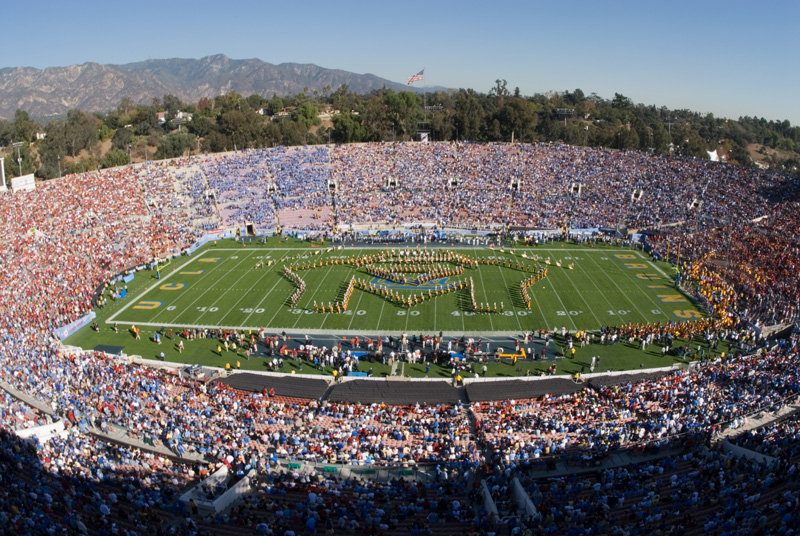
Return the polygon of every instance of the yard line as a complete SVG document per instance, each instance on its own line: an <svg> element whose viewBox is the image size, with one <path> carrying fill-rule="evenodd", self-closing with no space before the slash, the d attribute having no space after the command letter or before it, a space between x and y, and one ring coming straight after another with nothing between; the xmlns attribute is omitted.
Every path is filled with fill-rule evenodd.
<svg viewBox="0 0 800 536"><path fill-rule="evenodd" d="M465 324L465 316L464 311L460 311L459 310L462 321L462 332L464 332L466 331ZM457 298L456 300L456 305L457 309L459 305L459 302Z"/></svg>
<svg viewBox="0 0 800 536"><path fill-rule="evenodd" d="M243 258L239 259L234 270L238 268L243 262L250 260L253 254L249 254ZM245 274L241 276L235 281L233 285L228 285L227 288L230 288L247 275L250 271L245 271ZM214 287L208 289L204 292L190 304L190 306L195 303L210 290ZM200 316L198 316L194 323L197 323L208 311L200 312ZM213 302L218 304L219 300L218 299ZM209 308L214 307L213 303ZM188 313L188 309L186 312Z"/></svg>
<svg viewBox="0 0 800 536"><path fill-rule="evenodd" d="M349 331L356 316L357 316L358 308L360 302L363 298L365 291L361 291L359 294L359 299L354 311L352 311L351 320L348 326L347 330Z"/></svg>
<svg viewBox="0 0 800 536"><path fill-rule="evenodd" d="M139 301L154 289L154 287L148 287L148 288L134 298L133 298L124 305L113 315L106 320L106 324L113 323L118 315ZM190 263L195 261L197 259L190 259L179 267L179 269L182 269ZM177 272L171 272L165 276L159 281L164 281L176 273Z"/></svg>
<svg viewBox="0 0 800 536"><path fill-rule="evenodd" d="M260 301L254 309L253 307L253 313L248 314L244 321L246 323L254 313L256 309L260 308L271 294L282 279L282 275L280 275L275 283L263 297ZM278 262L282 262L286 255L284 254L283 256L275 260L276 266ZM265 275L269 272L269 268L267 268Z"/></svg>
<svg viewBox="0 0 800 536"><path fill-rule="evenodd" d="M656 270L662 274L668 281L672 278L666 273L659 267L650 259L646 258L642 255L640 255L640 258L650 265Z"/></svg>
<svg viewBox="0 0 800 536"><path fill-rule="evenodd" d="M310 301L316 295L319 289L323 288L323 284L327 276L334 270L326 270L325 274L319 284L317 284L316 288L313 293L309 299ZM319 327L323 326L328 317L327 315L333 313L328 313L324 315L323 320ZM280 311L280 304L275 314L270 321L270 325ZM303 312L297 319L292 327L293 330L299 321L303 316Z"/></svg>
<svg viewBox="0 0 800 536"><path fill-rule="evenodd" d="M488 297L485 284L483 280L482 270L478 267L479 274L481 279L481 284L483 288L484 296L486 297L487 303L488 305ZM494 329L491 314L488 317L490 323L490 327L493 332ZM476 249L475 248L476 255L478 250Z"/></svg>
<svg viewBox="0 0 800 536"><path fill-rule="evenodd" d="M577 286L574 282L571 277L567 277L572 285L575 289L578 294L584 302L587 309L594 317L597 324L598 329L602 327L602 323L596 315L593 308L585 298L584 293L580 291ZM605 294L601 291L592 277L587 277L594 285L610 306L612 305ZM581 269L586 275L586 271L582 268Z"/></svg>
<svg viewBox="0 0 800 536"><path fill-rule="evenodd" d="M136 322L136 326L155 327L172 327L189 328L237 330L248 329L256 331L264 327L259 325L247 326L228 326L216 324L176 324L144 322ZM278 326L267 330L273 333L278 333L278 330L288 330L287 333L294 333L314 335L331 335L340 336L346 334L339 329L305 329L301 331L292 332L290 328L282 326ZM492 340L499 340L503 337L513 338L519 336L519 332L513 331L469 331L470 336L483 338L486 341L493 337L498 338ZM371 334L383 336L397 335L398 331L396 328L392 330L380 330L370 331ZM444 332L444 337L449 337L458 338L465 334L459 331ZM360 334L353 331L353 335Z"/></svg>
<svg viewBox="0 0 800 536"><path fill-rule="evenodd" d="M667 284L672 284L671 278L654 263L648 259L641 255L641 259L650 265L664 276L667 281ZM674 318L669 316L661 307L663 303L658 301L652 296L646 293L648 297L652 302L669 320L673 320ZM670 287L663 290L669 290L673 288L680 294L685 295L682 291L676 287ZM708 313L708 311L703 308L702 311ZM690 305L692 300L689 300ZM653 282L658 282L657 280Z"/></svg>
<svg viewBox="0 0 800 536"><path fill-rule="evenodd" d="M520 319L519 320L519 315L516 314L517 309L513 302L513 299L509 295L510 301L510 305L512 309L513 307L514 316L516 317L520 331L524 331L523 330ZM502 267L500 267L500 273L503 280L503 282L504 288L508 289L506 278L504 276Z"/></svg>
<svg viewBox="0 0 800 536"><path fill-rule="evenodd" d="M207 251L207 250L200 253L197 257L189 259L189 260L159 280L159 284L150 287L130 301L106 321L106 324L116 322L117 316L130 307L137 303L149 293L156 289L161 284L168 279L176 274L180 274L179 270L181 270L193 262L197 261L202 258ZM220 267L224 262L225 258L222 263L214 263L214 266L206 271L202 276L203 278L215 269ZM155 320L159 315L167 310L166 308L160 311L150 320Z"/></svg>
<svg viewBox="0 0 800 536"><path fill-rule="evenodd" d="M562 309L566 314L572 324L573 329L577 330L577 326L574 321L563 301L557 291L552 281L552 278L547 277L543 278L546 279L550 285L559 301L563 309ZM546 323L546 318L545 321Z"/></svg>
<svg viewBox="0 0 800 536"><path fill-rule="evenodd" d="M384 298L382 301L381 310L379 315L379 319L377 324L376 329L381 327L381 321L385 305L386 305L386 301Z"/></svg>
<svg viewBox="0 0 800 536"><path fill-rule="evenodd" d="M241 291L241 296L232 307L230 307L220 320L221 324L233 311L237 309L237 305L244 299L246 298L249 292L253 290L262 280L270 274L270 269L266 269L262 271L262 275L257 279L255 283L246 290Z"/></svg>
<svg viewBox="0 0 800 536"><path fill-rule="evenodd" d="M533 300L536 304L541 316L542 321L545 325L545 328L547 325L547 320L544 313L540 303L539 302L537 298L537 293L532 291L531 290L531 294L533 294ZM533 288L534 286L535 285L532 285L528 288ZM538 281L536 281L535 284L538 284Z"/></svg>
<svg viewBox="0 0 800 536"><path fill-rule="evenodd" d="M438 299L435 299L433 300L434 304L434 313L433 330L436 331L436 327L437 327L436 323L437 315L437 305Z"/></svg>
<svg viewBox="0 0 800 536"><path fill-rule="evenodd" d="M646 323L647 315L643 314L641 310L638 306L616 282L598 262L594 259L591 260L598 266L599 270L617 289L620 293L631 305L638 312ZM609 255L609 259L613 258Z"/></svg>

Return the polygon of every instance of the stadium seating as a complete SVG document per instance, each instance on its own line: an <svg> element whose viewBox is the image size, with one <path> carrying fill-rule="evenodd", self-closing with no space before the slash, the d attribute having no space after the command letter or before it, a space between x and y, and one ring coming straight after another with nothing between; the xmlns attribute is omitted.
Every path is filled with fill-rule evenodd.
<svg viewBox="0 0 800 536"><path fill-rule="evenodd" d="M256 223L260 229L281 225L331 233L333 216L346 226L420 224L487 227L513 225L560 230L566 213L573 228L614 226L659 231L670 225L682 242L685 275L712 309L739 322L724 330L727 337L743 337L759 326L800 320L800 253L795 232L800 224L797 178L709 162L550 144L383 144L255 150L81 174L41 183L34 192L0 196L0 239L4 245L0 267L0 379L55 409L53 418L6 394L0 395L0 532L20 534L243 533L364 533L459 534L466 532L652 534L791 534L800 528L795 416L749 431L749 418L795 407L800 386L797 334L781 342L761 340L745 354L662 375L599 378L586 385L554 377L534 382L476 383L464 389L427 383L352 381L329 387L321 380L282 379L258 384L243 376L208 385L195 384L171 372L128 363L102 353L69 351L54 338L54 330L88 313L96 286L127 269L181 252L209 229ZM181 492L223 465L238 476L254 469L258 475L254 493L221 516L208 516L177 500ZM418 481L398 472L387 478L342 478L323 468L346 464L366 470L425 468ZM50 423L63 418L67 431L36 445L22 440L13 431ZM735 446L771 457L766 461L750 461L724 451L715 439L726 430ZM536 510L521 512L509 488L516 476ZM649 239L658 252L668 251L665 234ZM512 174L523 179L513 196L506 183ZM126 444L126 437L152 446L145 451ZM119 433L115 442L102 439L111 428ZM459 189L448 187L451 176L458 176ZM688 202L702 195L700 209ZM568 186L581 183L579 196Z"/></svg>

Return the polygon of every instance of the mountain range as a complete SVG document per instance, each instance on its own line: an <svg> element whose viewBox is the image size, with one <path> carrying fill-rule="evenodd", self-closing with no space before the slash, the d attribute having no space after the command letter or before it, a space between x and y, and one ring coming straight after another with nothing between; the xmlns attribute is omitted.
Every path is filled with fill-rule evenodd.
<svg viewBox="0 0 800 536"><path fill-rule="evenodd" d="M195 103L204 98L211 98L234 91L246 97L252 94L259 94L265 97L292 95L308 90L322 93L327 86L332 92L344 84L354 93L367 93L384 87L397 91L423 89L395 82L370 74L358 74L336 69L328 69L312 64L284 63L276 65L257 59L235 60L222 55L215 55L197 59L156 59L120 65L92 63L40 69L29 67L12 67L0 69L0 119L12 119L17 109L26 110L31 117L42 118L64 114L71 109L79 109L90 112L106 112L115 108L126 97L138 104L149 104L154 99L171 93L186 102ZM443 88L426 88L430 91Z"/></svg>

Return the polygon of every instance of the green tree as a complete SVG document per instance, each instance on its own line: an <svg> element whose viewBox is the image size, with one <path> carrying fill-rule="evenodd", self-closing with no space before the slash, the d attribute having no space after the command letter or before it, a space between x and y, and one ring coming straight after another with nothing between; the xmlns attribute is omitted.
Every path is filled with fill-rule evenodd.
<svg viewBox="0 0 800 536"><path fill-rule="evenodd" d="M161 131L156 113L156 110L150 107L138 105L132 115L130 123L133 127L135 134L139 136L148 136L157 132L160 136Z"/></svg>
<svg viewBox="0 0 800 536"><path fill-rule="evenodd" d="M111 140L112 147L116 149L123 150L127 151L129 145L133 143L134 133L132 129L128 128L118 128L115 132Z"/></svg>
<svg viewBox="0 0 800 536"><path fill-rule="evenodd" d="M612 102L612 107L617 109L624 110L630 109L632 106L632 101L627 97L619 93L615 93L614 98Z"/></svg>
<svg viewBox="0 0 800 536"><path fill-rule="evenodd" d="M166 120L168 121L176 117L177 113L182 110L184 105L180 99L174 95L169 94L164 96L163 101L163 105L164 109L167 113Z"/></svg>
<svg viewBox="0 0 800 536"><path fill-rule="evenodd" d="M279 123L280 127L282 144L286 146L301 145L305 144L307 140L306 136L308 132L306 128L300 123L293 121L282 121Z"/></svg>
<svg viewBox="0 0 800 536"><path fill-rule="evenodd" d="M332 119L333 126L332 139L337 143L353 143L363 141L364 137L364 131L358 116L348 112L335 115Z"/></svg>
<svg viewBox="0 0 800 536"><path fill-rule="evenodd" d="M461 89L455 98L455 103L454 126L456 130L455 137L459 139L478 141L480 138L480 132L484 128L485 112L479 96L471 89Z"/></svg>
<svg viewBox="0 0 800 536"><path fill-rule="evenodd" d="M33 173L37 170L38 164L31 152L30 145L26 143L19 148L19 154L16 148L5 158L4 167L7 179ZM21 158L22 171L20 175L20 167L17 155Z"/></svg>
<svg viewBox="0 0 800 536"><path fill-rule="evenodd" d="M215 108L218 113L225 113L225 112L238 109L243 99L241 95L234 91L231 91L226 94L219 96L215 99Z"/></svg>
<svg viewBox="0 0 800 536"><path fill-rule="evenodd" d="M189 132L197 136L204 137L210 133L215 127L214 123L208 118L198 114L193 117L191 121L187 123L187 128Z"/></svg>
<svg viewBox="0 0 800 536"><path fill-rule="evenodd" d="M74 109L68 112L64 135L66 140L66 148L69 155L75 157L80 151L89 149L96 142L98 129L100 122L95 116L81 110Z"/></svg>
<svg viewBox="0 0 800 536"><path fill-rule="evenodd" d="M64 157L68 154L66 136L66 123L62 120L54 120L49 123L46 128L46 136L39 148L39 158L41 164L37 172L38 176L45 179L51 179L59 176L59 159ZM63 165L67 165L64 161Z"/></svg>
<svg viewBox="0 0 800 536"><path fill-rule="evenodd" d="M507 81L504 79L495 79L495 85L490 91L489 95L496 98L498 105L502 103L504 99L510 95L510 94L507 88Z"/></svg>
<svg viewBox="0 0 800 536"><path fill-rule="evenodd" d="M14 124L14 141L20 141L31 142L34 140L36 129L35 121L31 120L27 112L18 108L15 113Z"/></svg>
<svg viewBox="0 0 800 536"><path fill-rule="evenodd" d="M527 142L531 142L535 140L536 134L536 126L538 119L534 105L519 97L511 97L504 100L495 114L495 118L499 124L499 136L498 140L507 141L511 141L512 137L517 140Z"/></svg>
<svg viewBox="0 0 800 536"><path fill-rule="evenodd" d="M747 150L743 147L739 145L734 145L729 152L729 162L733 164L738 164L744 166L751 167L756 166Z"/></svg>
<svg viewBox="0 0 800 536"><path fill-rule="evenodd" d="M285 106L284 102L281 98L274 94L272 98L269 102L267 108L268 114L271 116L276 114L283 110Z"/></svg>
<svg viewBox="0 0 800 536"><path fill-rule="evenodd" d="M127 165L130 163L129 152L121 150L114 149L116 150L111 150L106 153L101 166L103 168L109 168Z"/></svg>
<svg viewBox="0 0 800 536"><path fill-rule="evenodd" d="M176 158L183 155L186 151L194 146L196 140L195 136L187 132L174 132L163 137L160 141L154 157L155 160L162 159Z"/></svg>
<svg viewBox="0 0 800 536"><path fill-rule="evenodd" d="M318 116L319 112L317 104L312 101L305 101L295 109L293 116L295 120L304 125L306 129L321 124L321 121Z"/></svg>
<svg viewBox="0 0 800 536"><path fill-rule="evenodd" d="M246 100L250 107L254 110L258 110L267 107L268 101L258 94L251 94Z"/></svg>

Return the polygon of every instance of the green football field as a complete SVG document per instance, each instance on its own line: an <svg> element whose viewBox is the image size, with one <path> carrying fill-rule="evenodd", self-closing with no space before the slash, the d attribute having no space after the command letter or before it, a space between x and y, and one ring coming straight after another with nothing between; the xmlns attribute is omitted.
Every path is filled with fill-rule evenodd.
<svg viewBox="0 0 800 536"><path fill-rule="evenodd" d="M408 254L405 246L331 248L326 245L315 247L298 240L277 244L274 239L272 244L244 246L228 240L174 260L157 275L152 271L137 272L125 299L111 301L98 314L100 323L157 328L207 327L315 333L356 334L396 334L400 332L445 332L453 335L515 333L565 327L571 331L635 322L679 321L704 316L690 300L674 287L669 266L656 263L643 251L606 247L590 248L558 243L534 247L500 248L418 248L426 253ZM526 306L519 285L546 268L548 274L527 287L531 307ZM352 288L347 309L337 313L335 304L342 301L352 279L368 288ZM299 280L306 288L295 304L289 302ZM328 309L334 304L334 312L315 312L315 303ZM378 277L376 269L393 274L394 280ZM283 274L285 265L296 274L296 281ZM410 306L399 304L396 297L419 302ZM472 283L465 288L449 289L468 280ZM475 312L472 307L472 292L476 305L485 312ZM371 257L358 267L354 260Z"/></svg>

